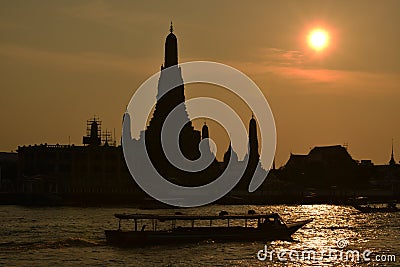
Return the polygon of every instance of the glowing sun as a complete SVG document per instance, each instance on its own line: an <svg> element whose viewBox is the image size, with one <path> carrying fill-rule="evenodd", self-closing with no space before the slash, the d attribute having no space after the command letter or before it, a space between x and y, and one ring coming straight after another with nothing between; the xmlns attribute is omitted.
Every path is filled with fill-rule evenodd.
<svg viewBox="0 0 400 267"><path fill-rule="evenodd" d="M315 49L314 50L318 51L322 50L328 46L329 40L329 34L325 31L321 29L315 29L311 31L308 36L308 42L311 48Z"/></svg>

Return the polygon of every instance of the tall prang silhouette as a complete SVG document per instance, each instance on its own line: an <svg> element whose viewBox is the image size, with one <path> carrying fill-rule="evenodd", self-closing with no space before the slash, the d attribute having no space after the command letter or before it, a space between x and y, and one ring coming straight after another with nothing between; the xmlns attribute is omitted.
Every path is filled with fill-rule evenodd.
<svg viewBox="0 0 400 267"><path fill-rule="evenodd" d="M146 146L148 154L153 165L160 174L167 179L171 179L180 184L188 185L201 184L205 174L204 172L201 178L199 173L196 174L183 171L173 166L167 158L164 152L161 140L161 132L168 115L176 108L174 115L184 122L184 126L179 135L179 147L184 157L190 160L195 160L200 158L200 153L199 146L201 139L201 135L200 131L195 130L189 118L185 104L185 97L183 81L181 70L178 64L178 47L177 38L173 31L173 26L171 21L170 32L166 38L165 45L165 54L164 63L161 67L160 77L158 84L157 101L153 115L145 132L146 138ZM214 175L207 173L209 178L216 177L218 168L215 158L211 168ZM183 84L166 92L172 83L178 83ZM169 68L168 72L164 70Z"/></svg>
<svg viewBox="0 0 400 267"><path fill-rule="evenodd" d="M261 175L267 175L260 165L260 160L257 133L257 124L253 115L249 123L248 151L243 161L240 161L230 145L222 163L218 162L215 156L211 151L208 139L210 136L208 127L205 121L201 131L195 130L187 112L185 102L185 89L181 69L178 63L178 42L171 22L170 31L165 40L165 56L158 81L156 102L153 114L146 129L141 131L139 140L133 139L131 143L138 155L125 155L134 159L136 174L143 177L151 175L142 166L149 166L139 155L147 155L155 170L164 178L178 185L191 186L205 185L219 177L227 167L231 152L235 155L232 159L232 166L228 175L234 178L241 175L241 180L235 190L246 191L254 174ZM124 119L125 123L123 132L130 136L131 131L130 116L126 113ZM207 168L197 171L193 171L191 163L210 163ZM173 159L179 151L185 159L180 158L176 161L171 161L171 154L167 154L168 148L172 149ZM165 140L165 133L171 122L175 133ZM173 164L183 162L186 169ZM146 153L142 152L141 142L144 142ZM243 169L244 173L239 170Z"/></svg>

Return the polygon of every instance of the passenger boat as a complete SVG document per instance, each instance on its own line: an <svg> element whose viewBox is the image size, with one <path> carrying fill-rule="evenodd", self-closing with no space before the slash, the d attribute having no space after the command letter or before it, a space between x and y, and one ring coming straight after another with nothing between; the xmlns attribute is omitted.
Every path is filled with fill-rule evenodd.
<svg viewBox="0 0 400 267"><path fill-rule="evenodd" d="M231 215L221 212L220 215L207 215L203 216L193 215L185 215L180 213L172 215L136 214L114 214L118 221L118 230L105 230L105 234L107 243L120 246L141 246L157 244L172 244L204 241L202 240L227 241L260 241L283 240L292 240L291 235L303 226L311 221L311 219L300 221L294 223L286 224L277 213L265 214L253 214ZM121 221L130 221L133 229L129 230L122 230ZM164 228L159 227L162 223ZM164 227L168 224L168 228ZM150 224L148 228L147 223Z"/></svg>
<svg viewBox="0 0 400 267"><path fill-rule="evenodd" d="M366 213L388 212L399 212L400 210L399 208L397 208L395 203L390 203L385 206L379 206L363 205L353 204L353 207L361 212Z"/></svg>

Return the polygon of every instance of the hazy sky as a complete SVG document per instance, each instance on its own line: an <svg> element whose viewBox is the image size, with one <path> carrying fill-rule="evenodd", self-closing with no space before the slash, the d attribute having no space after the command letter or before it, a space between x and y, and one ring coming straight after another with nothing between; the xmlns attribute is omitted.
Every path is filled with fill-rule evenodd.
<svg viewBox="0 0 400 267"><path fill-rule="evenodd" d="M244 72L256 82L268 100L275 116L278 140L277 149L277 165L285 163L291 153L308 153L310 147L348 143L350 154L356 159L372 159L374 163L386 163L390 160L391 138L395 139L396 161L400 160L400 26L400 1L139 1L0 1L0 125L0 151L16 150L18 145L41 143L68 143L69 135L72 143L80 144L86 129L86 120L95 114L103 120L103 129L115 130L120 137L122 116L130 98L138 86L151 75L159 70L163 60L163 48L170 21L173 20L178 39L180 62L195 60L209 60L228 64ZM308 31L320 26L330 34L330 42L326 49L317 53L307 45ZM210 124L210 137L215 137L221 151L226 149L228 142L216 127ZM194 86L187 89L187 98L213 91ZM250 112L239 105L244 119L250 119ZM200 127L202 122L198 121L195 126Z"/></svg>

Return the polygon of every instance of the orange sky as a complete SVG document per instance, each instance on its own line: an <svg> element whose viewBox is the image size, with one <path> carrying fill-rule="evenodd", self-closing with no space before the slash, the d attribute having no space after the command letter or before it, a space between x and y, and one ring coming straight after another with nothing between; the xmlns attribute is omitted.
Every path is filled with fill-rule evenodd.
<svg viewBox="0 0 400 267"><path fill-rule="evenodd" d="M163 60L163 47L170 20L173 20L178 41L180 62L195 60L209 60L228 64L244 72L256 82L268 99L276 120L278 141L277 148L277 166L286 162L290 153L306 153L314 146L348 143L350 154L356 159L371 159L376 163L387 163L390 157L391 139L395 139L396 160L400 160L400 124L398 119L400 111L400 51L399 19L400 1L255 1L251 2L221 1L202 1L197 3L180 1L148 1L141 3L130 1L44 1L1 1L0 6L0 55L1 87L0 110L0 151L15 150L18 145L41 143L68 143L69 135L72 143L81 144L87 121L94 113L103 119L103 128L114 129L120 137L122 115L135 89L151 75L159 70ZM307 35L314 27L322 27L330 33L330 43L326 49L317 53L307 45ZM210 124L210 133L219 146L219 156L229 143L219 129ZM194 86L187 89L187 97L212 94L210 89ZM222 92L218 96L237 105L245 120L250 117L250 111Z"/></svg>

